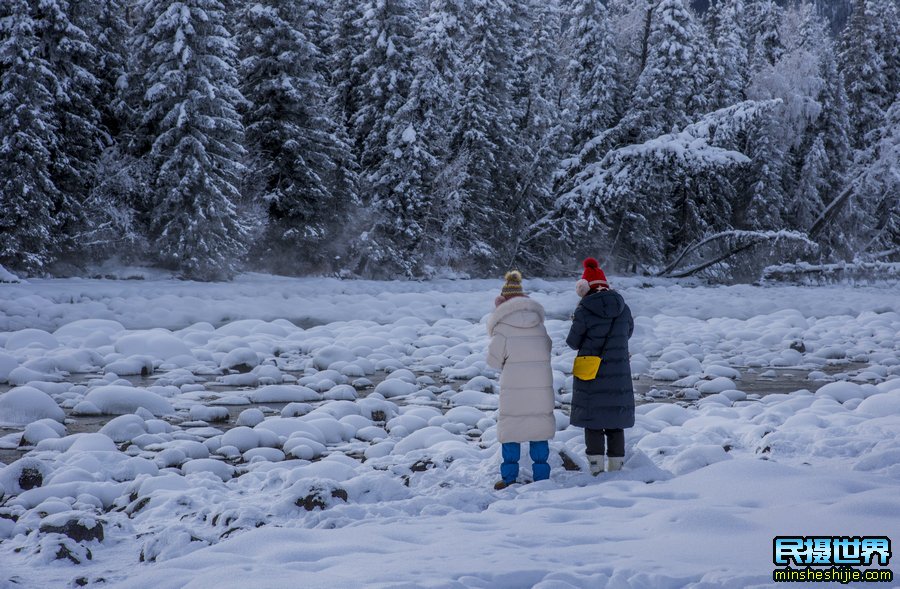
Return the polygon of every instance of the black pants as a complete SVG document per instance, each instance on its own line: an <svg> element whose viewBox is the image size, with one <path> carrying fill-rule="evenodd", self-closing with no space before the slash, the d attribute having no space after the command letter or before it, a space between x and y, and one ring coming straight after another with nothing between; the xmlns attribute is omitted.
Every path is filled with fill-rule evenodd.
<svg viewBox="0 0 900 589"><path fill-rule="evenodd" d="M593 429L585 428L584 433L586 448L586 454L591 455L602 455L606 454L610 457L624 457L625 453L625 441L623 429Z"/></svg>

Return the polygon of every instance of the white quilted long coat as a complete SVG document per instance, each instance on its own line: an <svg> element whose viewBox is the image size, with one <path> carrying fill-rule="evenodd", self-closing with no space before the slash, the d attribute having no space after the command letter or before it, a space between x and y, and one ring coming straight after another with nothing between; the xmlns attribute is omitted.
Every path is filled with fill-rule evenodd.
<svg viewBox="0 0 900 589"><path fill-rule="evenodd" d="M544 309L539 303L527 297L514 297L497 306L487 322L487 331L491 338L487 361L490 366L501 370L498 430L498 439L501 443L549 440L554 437L556 431L552 371L550 363L551 341L544 326Z"/></svg>

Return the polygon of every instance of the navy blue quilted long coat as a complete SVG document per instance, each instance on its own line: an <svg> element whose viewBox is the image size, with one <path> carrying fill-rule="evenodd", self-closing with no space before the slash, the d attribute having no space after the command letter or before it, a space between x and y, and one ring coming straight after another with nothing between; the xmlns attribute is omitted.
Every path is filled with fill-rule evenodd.
<svg viewBox="0 0 900 589"><path fill-rule="evenodd" d="M635 422L635 406L628 345L634 326L631 311L620 294L610 289L589 294L583 298L575 311L571 328L566 341L571 348L578 350L578 355L600 356L603 348L601 364L596 379L586 382L574 377L570 421L573 425L593 429L615 429L632 427Z"/></svg>

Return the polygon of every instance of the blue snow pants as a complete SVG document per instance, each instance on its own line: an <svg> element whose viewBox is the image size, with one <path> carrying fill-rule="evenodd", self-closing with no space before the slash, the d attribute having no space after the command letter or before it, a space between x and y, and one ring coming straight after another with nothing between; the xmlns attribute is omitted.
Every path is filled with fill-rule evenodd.
<svg viewBox="0 0 900 589"><path fill-rule="evenodd" d="M508 442L502 444L502 455L503 461L500 468L502 480L509 484L515 482L518 476L521 447L519 442ZM536 481L549 479L550 467L547 461L549 457L549 444L547 440L529 442L529 453L533 463L532 469L535 482Z"/></svg>

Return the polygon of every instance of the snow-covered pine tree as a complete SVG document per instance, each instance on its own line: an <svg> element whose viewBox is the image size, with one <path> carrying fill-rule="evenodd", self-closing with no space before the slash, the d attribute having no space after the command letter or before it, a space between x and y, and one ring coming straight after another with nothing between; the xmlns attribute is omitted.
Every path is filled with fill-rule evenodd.
<svg viewBox="0 0 900 589"><path fill-rule="evenodd" d="M708 7L700 12L701 16L701 21L711 38L715 41L719 40L721 27L721 12L726 0L720 0L715 2L711 2Z"/></svg>
<svg viewBox="0 0 900 589"><path fill-rule="evenodd" d="M832 35L838 34L846 24L852 7L853 0L812 0L812 3L817 13L825 19L829 26L829 29Z"/></svg>
<svg viewBox="0 0 900 589"><path fill-rule="evenodd" d="M784 52L784 45L780 37L780 24L782 17L782 10L774 0L746 0L746 12L750 45L749 50L750 65L751 69L756 70L773 65L780 59Z"/></svg>
<svg viewBox="0 0 900 589"><path fill-rule="evenodd" d="M483 269L492 268L504 262L498 259L495 244L508 243L510 238L508 212L515 185L514 171L518 149L514 133L515 105L513 98L514 45L513 12L506 0L472 0L467 21L468 39L465 53L464 96L454 116L451 149L467 156L467 174L464 189L466 197L462 204L462 219L454 238L475 267Z"/></svg>
<svg viewBox="0 0 900 589"><path fill-rule="evenodd" d="M749 75L749 66L747 32L745 27L746 19L743 0L725 0L716 4L718 15L718 24L714 39L719 57L718 61L720 68L719 75L715 81L717 94L714 99L717 108L723 108L742 101L746 98L746 91Z"/></svg>
<svg viewBox="0 0 900 589"><path fill-rule="evenodd" d="M241 49L241 91L248 103L244 117L246 144L248 148L252 196L263 203L268 213L268 223L263 238L254 251L264 266L283 273L326 270L339 252L336 248L347 240L336 235L356 200L356 181L351 151L341 125L331 114L328 103L329 90L322 74L324 58L302 27L309 19L297 14L294 2L285 0L259 0L246 8L241 19L239 42Z"/></svg>
<svg viewBox="0 0 900 589"><path fill-rule="evenodd" d="M628 118L630 103L640 75L644 71L649 52L649 41L656 5L648 0L611 0L607 2L584 0L573 0L565 12L570 16L566 31L568 64L565 91L561 105L572 129L571 145L554 176L556 194L562 194L574 189L573 181L586 167L602 159L611 149L637 140L639 121L634 117Z"/></svg>
<svg viewBox="0 0 900 589"><path fill-rule="evenodd" d="M138 206L142 202L146 188L144 171L146 167L128 151L133 119L137 113L129 108L140 103L136 100L129 104L126 100L128 56L127 42L131 34L131 27L126 20L129 8L123 0L70 0L77 23L95 46L94 75L98 81L98 96L95 102L100 114L99 126L102 132L101 151L93 161L96 167L95 180L83 207L88 224L79 235L79 246L90 259L104 259L113 254L121 261L144 260L148 250L143 229L137 222Z"/></svg>
<svg viewBox="0 0 900 589"><path fill-rule="evenodd" d="M516 131L518 149L514 159L515 190L508 208L511 239L496 246L507 266L529 268L522 243L528 238L525 229L551 208L553 199L552 177L568 141L567 124L561 111L563 79L565 68L560 40L562 36L561 9L555 0L531 0L521 4L520 28L524 33L522 47L517 53L514 101L518 104Z"/></svg>
<svg viewBox="0 0 900 589"><path fill-rule="evenodd" d="M861 259L873 259L896 262L900 261L900 174L900 94L885 113L880 124L867 138L868 147L862 152L856 169L863 175L853 185L852 207L858 205L868 216L854 233L859 241L854 253Z"/></svg>
<svg viewBox="0 0 900 589"><path fill-rule="evenodd" d="M124 0L70 0L76 16L76 23L87 35L92 42L96 51L94 75L98 81L98 92L97 107L101 115L100 126L108 135L104 143L108 146L115 140L125 124L122 99L118 86L122 77L126 74L127 60L127 51L126 42L131 33L130 26L126 20L127 8Z"/></svg>
<svg viewBox="0 0 900 589"><path fill-rule="evenodd" d="M575 175L587 164L602 158L605 153L602 146L598 152L595 139L618 123L625 108L625 89L622 79L623 75L619 63L620 59L613 41L609 12L602 0L572 0L567 7L571 19L568 34L571 39L567 74L571 90L569 101L573 120L571 134L571 156L567 165L567 176Z"/></svg>
<svg viewBox="0 0 900 589"><path fill-rule="evenodd" d="M450 150L451 116L460 99L465 8L464 0L432 0L424 17L419 21L413 43L416 48L412 80L407 100L395 115L388 137L386 156L370 178L375 198L372 209L372 224L359 244L360 252L365 259L364 273L399 273L409 276L429 275L436 267L449 266L460 259L451 238L460 221L461 191L465 176L458 172L464 157Z"/></svg>
<svg viewBox="0 0 900 589"><path fill-rule="evenodd" d="M832 201L844 187L847 169L852 159L852 153L849 134L850 128L847 98L842 77L838 69L834 53L830 51L822 57L822 68L825 84L820 97L822 112L817 122L817 127L822 134L825 149L831 164L826 173L826 189L822 199L827 203Z"/></svg>
<svg viewBox="0 0 900 589"><path fill-rule="evenodd" d="M237 209L240 198L238 187L244 168L242 164L244 132L237 106L244 101L238 89L236 46L230 33L223 25L226 16L223 4L217 0L146 0L142 6L137 29L137 61L143 73L139 81L144 101L143 126L152 142L150 157L152 169L151 203L149 209L151 236L160 263L178 270L185 278L209 280L232 276L237 270L245 249L246 228Z"/></svg>
<svg viewBox="0 0 900 589"><path fill-rule="evenodd" d="M621 80L625 88L625 95L626 99L631 96L647 59L648 43L655 6L657 0L609 0L606 4L610 21L610 28L618 60L617 64L621 72Z"/></svg>
<svg viewBox="0 0 900 589"><path fill-rule="evenodd" d="M696 45L696 25L690 12L681 0L661 0L653 11L648 42L646 63L640 75L630 105L628 126L639 141L644 141L683 127L689 123L692 113L690 106L697 89L695 68L700 57Z"/></svg>
<svg viewBox="0 0 900 589"><path fill-rule="evenodd" d="M897 96L900 91L900 42L900 3L896 0L876 0L876 13L879 19L878 26L875 31L875 40L876 46L883 57L885 64L884 72L887 95L882 105L885 110L891 105L891 97Z"/></svg>
<svg viewBox="0 0 900 589"><path fill-rule="evenodd" d="M825 207L822 196L828 188L826 179L830 164L822 133L815 136L805 153L797 184L797 188L794 198L789 201L787 212L793 226L802 230L806 230L810 228L821 213Z"/></svg>
<svg viewBox="0 0 900 589"><path fill-rule="evenodd" d="M808 228L809 224L799 225L795 216L790 214L790 210L802 211L808 206L804 203L814 191L817 195L821 181L816 182L814 187L809 185L810 177L804 171L809 169L810 158L816 159L816 154L810 152L817 140L821 141L820 135L813 126L822 110L818 95L825 82L820 78L819 56L825 49L820 35L815 31L813 6L807 2L790 7L784 12L781 35L785 50L782 61L789 62L794 59L812 62L807 68L813 74L808 78L817 87L813 90L804 89L802 81L796 84L797 93L808 94L808 101L812 105L803 121L797 121L794 140L786 143L785 161L782 170L782 186L787 198L784 218L786 226L803 230ZM765 69L761 72L753 72L756 83L770 72L779 72L782 64L778 63ZM794 82L787 84L793 90Z"/></svg>
<svg viewBox="0 0 900 589"><path fill-rule="evenodd" d="M58 253L57 221L56 214L63 197L55 183L51 168L51 156L58 149L57 120L53 111L59 83L42 49L41 40L41 25L37 23L28 0L10 0L0 4L0 232L4 236L0 243L0 265L25 272L40 272Z"/></svg>
<svg viewBox="0 0 900 589"><path fill-rule="evenodd" d="M780 118L774 115L758 120L748 135L745 152L752 162L745 170L745 177L743 195L734 208L733 226L743 229L758 230L773 230L785 228L785 216L789 200L782 183L784 168L786 162L788 146L782 139Z"/></svg>
<svg viewBox="0 0 900 589"><path fill-rule="evenodd" d="M881 16L875 13L873 0L854 0L853 11L842 36L840 62L850 104L850 119L852 126L851 140L854 148L863 148L866 136L878 127L883 115L882 104L891 98L888 94L888 84L885 74L886 63L876 43L878 35L874 33Z"/></svg>
<svg viewBox="0 0 900 589"><path fill-rule="evenodd" d="M73 19L80 11L81 5L65 0L43 0L33 7L43 54L58 83L54 99L53 111L55 115L58 141L51 151L50 162L55 184L60 189L60 200L55 206L56 236L64 253L72 254L76 236L88 222L84 215L82 206L94 184L97 164L104 140L99 107L100 83L94 72L100 71L97 62L98 55L92 40Z"/></svg>
<svg viewBox="0 0 900 589"><path fill-rule="evenodd" d="M758 100L779 99L781 104L765 119L760 119L750 133L743 151L754 162L747 169L738 205L735 209L734 227L755 230L779 230L793 227L788 211L792 200L798 189L797 182L804 164L806 153L819 132L809 128L821 114L820 94L824 85L820 63L821 39L812 44L809 35L803 32L803 14L811 14L809 7L799 6L785 13L779 9L778 50L765 59L757 59L753 66L747 92L749 98ZM757 0L756 9L767 6L767 2ZM757 34L757 49L766 45L759 42L761 32ZM767 11L756 15L774 13Z"/></svg>
<svg viewBox="0 0 900 589"><path fill-rule="evenodd" d="M688 105L688 111L692 119L717 109L719 100L718 82L721 78L722 66L715 43L705 28L695 18L692 23L694 42L697 58L693 64L692 71L694 90Z"/></svg>
<svg viewBox="0 0 900 589"><path fill-rule="evenodd" d="M362 15L364 6L357 0L335 0L329 10L328 15L329 26L325 54L328 67L331 91L330 108L340 118L344 128L351 132L358 110L357 98L355 89L361 85L362 73L357 58L364 52L364 35ZM356 149L353 154L358 158L359 153Z"/></svg>
<svg viewBox="0 0 900 589"><path fill-rule="evenodd" d="M319 51L323 56L327 56L332 25L330 21L331 15L329 11L330 2L326 0L297 0L293 3L294 11L293 19L300 24L305 36ZM319 73L326 77L328 70L328 59L317 59Z"/></svg>
<svg viewBox="0 0 900 589"><path fill-rule="evenodd" d="M415 29L416 8L413 0L367 0L358 27L364 31L363 52L354 59L352 65L361 75L359 84L354 88L356 108L349 130L355 142L358 160L365 176L378 168L387 156L388 136L397 112L407 99L412 76L413 49L412 40Z"/></svg>
<svg viewBox="0 0 900 589"><path fill-rule="evenodd" d="M610 27L619 60L618 64L622 72L622 82L625 86L626 92L626 98L630 97L647 60L648 43L653 16L657 0L608 0L606 6L609 13Z"/></svg>
<svg viewBox="0 0 900 589"><path fill-rule="evenodd" d="M816 55L822 84L816 100L820 106L820 112L807 128L808 139L801 144L801 149L806 151L798 174L797 203L792 208L818 207L811 219L805 214L791 215L797 229L808 231L817 217L840 193L845 187L847 170L852 158L849 135L850 129L847 100L842 77L837 66L835 46L824 19L808 6L804 11L800 33L802 46ZM848 244L837 242L838 233L831 231L822 233L818 241L827 246L821 250L825 257L838 250L846 252ZM842 212L843 222L837 225L853 226L856 222L848 217L859 213L846 207Z"/></svg>

